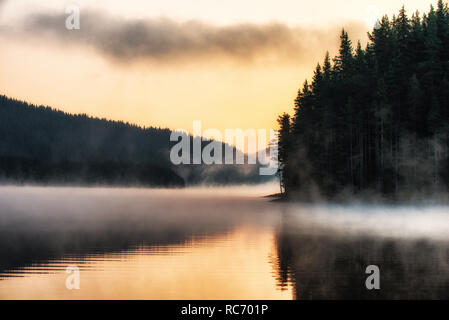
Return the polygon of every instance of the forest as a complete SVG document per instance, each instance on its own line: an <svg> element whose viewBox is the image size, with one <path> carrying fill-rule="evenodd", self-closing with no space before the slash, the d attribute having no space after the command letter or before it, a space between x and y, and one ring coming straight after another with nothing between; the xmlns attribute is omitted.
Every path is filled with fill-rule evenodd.
<svg viewBox="0 0 449 320"><path fill-rule="evenodd" d="M211 184L258 183L261 179L258 174L258 166L225 166L187 165L175 166L171 163L169 155L171 146L177 142L170 142L171 130L152 127L141 127L127 123L96 118L84 114L74 115L63 112L50 107L38 106L0 95L0 183L14 184L89 185L144 186L169 187L182 187L186 185Z"/></svg>
<svg viewBox="0 0 449 320"><path fill-rule="evenodd" d="M279 171L281 179L281 188L285 196L310 199L316 196L330 199L342 194L359 194L370 193L393 198L418 194L446 194L449 184L449 6L440 0L437 7L422 15L418 11L409 16L404 7L394 17L383 16L368 35L369 40L365 47L359 42L354 46L346 30L341 31L339 52L332 60L328 52L322 64L318 64L310 81L305 81L294 102L295 108L292 116L286 113L278 117L279 129Z"/></svg>

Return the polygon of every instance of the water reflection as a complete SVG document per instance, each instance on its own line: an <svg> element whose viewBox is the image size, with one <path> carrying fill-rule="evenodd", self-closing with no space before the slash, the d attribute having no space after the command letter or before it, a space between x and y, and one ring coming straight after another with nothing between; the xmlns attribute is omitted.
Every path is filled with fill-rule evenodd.
<svg viewBox="0 0 449 320"><path fill-rule="evenodd" d="M278 219L264 199L257 197L244 197L222 193L214 194L198 192L134 189L5 188L0 196L0 299L241 299L292 299L292 287L282 288L277 285L274 266L271 261L276 259L276 249L274 245L274 226ZM77 265L81 271L81 290L70 290L65 289L65 268L69 265Z"/></svg>
<svg viewBox="0 0 449 320"><path fill-rule="evenodd" d="M0 299L305 299L436 299L449 298L449 213L446 207L409 207L305 206L298 204L274 203L254 192L247 193L242 190L161 190L133 189L0 187ZM365 286L367 265L378 265L381 272L381 291L368 291ZM81 271L81 290L67 290L65 286L67 265L77 265Z"/></svg>
<svg viewBox="0 0 449 320"><path fill-rule="evenodd" d="M313 207L300 210L284 209L283 219L276 239L279 262L279 282L286 284L294 283L294 294L297 299L449 299L449 262L448 213L446 208L431 209L421 208L421 214L440 227L433 229L426 228L423 233L422 217L411 214L404 214L395 209L377 208L377 213L364 211L360 218L360 207L355 210L359 212L357 218L353 216L353 212L343 214L337 210L326 208L328 212L323 214L323 207ZM380 268L381 290L367 290L365 284L366 277L365 270L368 265L376 265ZM446 237L439 233L446 228ZM439 210L445 210L445 215L440 215ZM340 225L344 220L346 227Z"/></svg>

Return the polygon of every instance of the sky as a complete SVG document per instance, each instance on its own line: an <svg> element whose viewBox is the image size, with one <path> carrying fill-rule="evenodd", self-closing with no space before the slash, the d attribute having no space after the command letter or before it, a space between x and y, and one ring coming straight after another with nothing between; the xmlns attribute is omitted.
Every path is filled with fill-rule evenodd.
<svg viewBox="0 0 449 320"><path fill-rule="evenodd" d="M373 26L378 16L396 14L404 3L409 14L417 10L425 12L438 1L416 0L317 0L313 1L297 0L127 0L81 0L75 1L53 0L0 0L0 94L38 104L48 105L71 113L85 113L98 117L129 122L144 126L167 127L171 129L184 129L192 133L193 120L201 120L203 129L276 129L276 117L283 112L292 112L294 98L305 79L310 78L317 63L322 61L327 50L333 55L337 52L340 29L347 28L354 43L367 40L366 34ZM80 8L80 30L67 30L65 26L66 7L74 4Z"/></svg>

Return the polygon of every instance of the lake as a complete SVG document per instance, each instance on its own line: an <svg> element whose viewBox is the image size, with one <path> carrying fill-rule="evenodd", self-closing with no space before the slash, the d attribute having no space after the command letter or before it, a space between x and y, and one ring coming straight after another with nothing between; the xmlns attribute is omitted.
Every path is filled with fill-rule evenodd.
<svg viewBox="0 0 449 320"><path fill-rule="evenodd" d="M443 206L394 207L369 205L313 205L273 202L264 196L276 191L276 185L254 187L178 189L35 187L0 187L0 299L399 299L437 299L449 297L449 209ZM380 271L380 290L367 290L365 283L368 276L365 272L368 265L377 265ZM66 285L68 265L79 269L79 289L69 290Z"/></svg>

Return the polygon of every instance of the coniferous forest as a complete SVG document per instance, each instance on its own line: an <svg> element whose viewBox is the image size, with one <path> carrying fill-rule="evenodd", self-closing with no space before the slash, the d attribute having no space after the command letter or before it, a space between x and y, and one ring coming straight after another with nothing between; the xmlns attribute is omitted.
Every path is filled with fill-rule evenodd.
<svg viewBox="0 0 449 320"><path fill-rule="evenodd" d="M151 127L144 128L124 122L95 118L84 114L73 115L48 107L34 105L0 95L0 183L27 184L47 184L139 186L178 187L195 184L215 184L258 183L263 178L258 175L258 166L252 165L239 166L235 165L173 165L170 160L170 149L175 142L170 141L171 130ZM203 140L203 146L209 142Z"/></svg>
<svg viewBox="0 0 449 320"><path fill-rule="evenodd" d="M294 115L283 114L279 118L279 155L281 186L287 197L298 197L309 199L317 195L330 199L345 192L352 194L368 192L395 198L405 195L430 194L447 192L449 184L449 6L440 0L437 8L431 7L428 13L422 15L418 12L409 15L403 6L398 15L392 17L384 16L370 33L367 45L353 44L346 30L341 31L339 52L333 60L327 53L323 63L317 64L312 81L306 81L296 97Z"/></svg>
<svg viewBox="0 0 449 320"><path fill-rule="evenodd" d="M149 186L184 186L184 181L170 166L165 156L170 130L154 128L142 128L125 123L93 118L86 115L71 115L48 107L38 106L0 96L0 182L7 183L72 184L142 185Z"/></svg>

